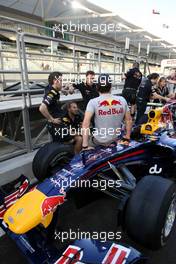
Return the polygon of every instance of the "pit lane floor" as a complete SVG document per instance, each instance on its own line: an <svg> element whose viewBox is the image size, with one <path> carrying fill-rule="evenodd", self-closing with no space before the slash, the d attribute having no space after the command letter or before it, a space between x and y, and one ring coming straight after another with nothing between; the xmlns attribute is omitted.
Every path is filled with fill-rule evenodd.
<svg viewBox="0 0 176 264"><path fill-rule="evenodd" d="M75 230L88 231L92 232L96 231L117 232L116 225L117 216L116 215L116 208L117 204L116 200L111 198L107 196L104 196L93 202L78 210L75 210L75 205L73 204L65 203L65 208L60 209L64 211L64 213L61 213L59 220L62 230L65 231L69 229ZM176 252L175 248L176 242L176 230L174 230L168 243L166 247L158 251L152 251L145 249L137 244L133 242L128 238L126 234L122 233L122 237L120 241L128 244L134 247L150 258L149 260L149 264L176 264ZM0 264L27 264L27 262L23 256L22 256L14 243L6 236L0 237Z"/></svg>

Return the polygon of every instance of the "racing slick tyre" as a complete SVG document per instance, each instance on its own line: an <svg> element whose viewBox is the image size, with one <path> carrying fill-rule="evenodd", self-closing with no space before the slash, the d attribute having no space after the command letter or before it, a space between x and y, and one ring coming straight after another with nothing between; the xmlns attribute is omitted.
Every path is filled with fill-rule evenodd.
<svg viewBox="0 0 176 264"><path fill-rule="evenodd" d="M70 161L74 154L73 149L73 145L69 144L62 144L55 142L51 143L49 143L40 148L38 152L36 154L33 160L32 167L34 175L39 181L42 181L53 173L56 168L61 168L65 165Z"/></svg>
<svg viewBox="0 0 176 264"><path fill-rule="evenodd" d="M164 246L169 238L175 222L176 212L176 186L174 182L168 179L163 178L159 176L146 176L140 180L132 194L127 204L125 216L125 227L128 234L132 239L141 244L151 249L158 249Z"/></svg>

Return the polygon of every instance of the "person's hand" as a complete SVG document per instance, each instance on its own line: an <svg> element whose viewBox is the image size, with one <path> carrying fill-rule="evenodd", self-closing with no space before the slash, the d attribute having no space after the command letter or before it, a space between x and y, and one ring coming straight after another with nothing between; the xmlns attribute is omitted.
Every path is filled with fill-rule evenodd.
<svg viewBox="0 0 176 264"><path fill-rule="evenodd" d="M69 85L69 90L67 91L71 94L73 94L75 91L74 87L72 86L74 85Z"/></svg>
<svg viewBox="0 0 176 264"><path fill-rule="evenodd" d="M122 140L121 138L120 141L118 143L123 145L127 145L128 146L130 142L130 138L126 136L123 136Z"/></svg>
<svg viewBox="0 0 176 264"><path fill-rule="evenodd" d="M82 148L81 152L82 151L94 150L95 148L91 146L86 146L88 147L82 147Z"/></svg>
<svg viewBox="0 0 176 264"><path fill-rule="evenodd" d="M72 94L73 94L75 89L74 88L72 84L68 83L66 84L65 84L62 90L62 91L65 95Z"/></svg>
<svg viewBox="0 0 176 264"><path fill-rule="evenodd" d="M67 83L65 84L64 84L61 91L62 93L63 94L67 96L69 93L69 84Z"/></svg>
<svg viewBox="0 0 176 264"><path fill-rule="evenodd" d="M60 124L61 123L61 119L59 118L54 118L50 121L54 124Z"/></svg>
<svg viewBox="0 0 176 264"><path fill-rule="evenodd" d="M175 94L173 93L172 92L169 96L170 99L175 99Z"/></svg>
<svg viewBox="0 0 176 264"><path fill-rule="evenodd" d="M62 91L63 95L67 96L69 92L67 91L69 90L62 90L61 93Z"/></svg>
<svg viewBox="0 0 176 264"><path fill-rule="evenodd" d="M167 102L171 101L171 98L165 98L166 103Z"/></svg>

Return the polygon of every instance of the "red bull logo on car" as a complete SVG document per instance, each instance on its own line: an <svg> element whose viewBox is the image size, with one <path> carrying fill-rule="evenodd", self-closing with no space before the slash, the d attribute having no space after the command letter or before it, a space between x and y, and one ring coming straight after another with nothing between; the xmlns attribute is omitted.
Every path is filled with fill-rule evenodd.
<svg viewBox="0 0 176 264"><path fill-rule="evenodd" d="M65 199L65 194L61 194L57 196L52 196L45 199L42 204L41 208L43 216L43 217L50 213L51 212L53 212L57 206L63 203L64 203Z"/></svg>
<svg viewBox="0 0 176 264"><path fill-rule="evenodd" d="M99 103L99 108L102 107L108 107L110 108L106 110L104 109L99 109L98 112L99 115L104 115L102 116L109 115L117 115L123 113L123 107L117 108L113 108L113 106L121 106L122 104L119 100L111 99L106 99L108 100L104 100Z"/></svg>

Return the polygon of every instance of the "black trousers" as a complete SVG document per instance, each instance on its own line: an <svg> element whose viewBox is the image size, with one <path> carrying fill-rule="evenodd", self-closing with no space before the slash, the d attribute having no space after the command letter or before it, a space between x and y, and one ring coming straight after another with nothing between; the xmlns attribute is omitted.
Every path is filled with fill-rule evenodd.
<svg viewBox="0 0 176 264"><path fill-rule="evenodd" d="M135 105L136 103L136 96L137 90L133 88L124 88L122 92L122 96L126 99L127 103L131 105Z"/></svg>
<svg viewBox="0 0 176 264"><path fill-rule="evenodd" d="M141 123L141 121L144 116L145 111L147 106L147 102L139 99L137 99L137 111L136 122L135 120L136 125L142 124Z"/></svg>

